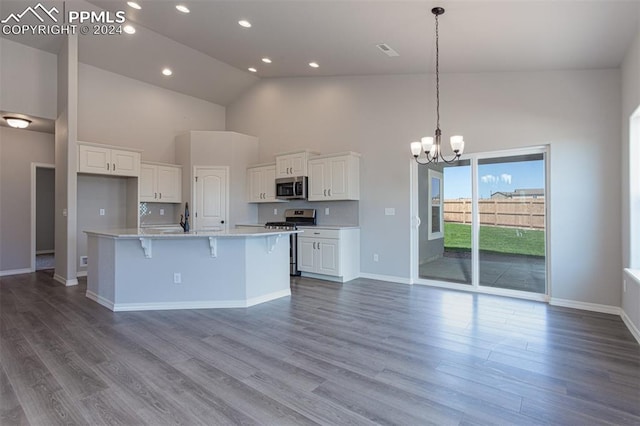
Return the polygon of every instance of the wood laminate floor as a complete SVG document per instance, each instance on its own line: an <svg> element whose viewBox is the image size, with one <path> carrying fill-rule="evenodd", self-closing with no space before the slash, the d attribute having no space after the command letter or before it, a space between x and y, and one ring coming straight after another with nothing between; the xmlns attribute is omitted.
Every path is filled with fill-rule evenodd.
<svg viewBox="0 0 640 426"><path fill-rule="evenodd" d="M541 303L360 279L344 285L299 278L292 280L292 296L246 309L198 310L114 313L85 298L86 285L66 288L53 283L50 271L0 278L0 425L109 424L134 425L194 424L342 425L355 424L443 425L452 424L512 424L621 425L640 424L640 348L619 317L550 306Z"/></svg>

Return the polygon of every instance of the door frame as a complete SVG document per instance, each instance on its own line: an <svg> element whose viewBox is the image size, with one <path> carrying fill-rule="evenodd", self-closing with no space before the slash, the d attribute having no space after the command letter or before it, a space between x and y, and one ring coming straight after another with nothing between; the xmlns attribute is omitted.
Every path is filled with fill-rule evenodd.
<svg viewBox="0 0 640 426"><path fill-rule="evenodd" d="M411 180L410 191L410 207L411 211L410 228L410 256L411 262L410 269L411 275L409 283L414 284L425 285L469 292L499 295L524 299L548 302L552 296L551 263L551 249L550 244L551 226L550 205L551 183L550 179L551 147L550 144L529 147L467 154L461 155L460 160L467 160L471 161L472 185L472 275L472 285L420 278L418 265L419 259L419 237L418 228L421 224L418 209L419 204L418 183L418 165L415 160L411 159L410 176ZM477 198L477 180L473 176L477 175L477 160L482 159L511 156L543 152L545 161L545 265L546 295L515 290L475 285L479 278L479 250L478 246L479 236L479 218Z"/></svg>
<svg viewBox="0 0 640 426"><path fill-rule="evenodd" d="M31 206L30 208L31 222L30 226L31 230L30 253L30 272L36 272L36 264L35 260L36 254L36 182L36 173L38 168L54 169L55 173L55 164L32 162L31 165L31 192L30 196ZM55 215L55 210L53 214Z"/></svg>
<svg viewBox="0 0 640 426"><path fill-rule="evenodd" d="M212 170L219 170L224 171L225 177L225 217L224 230L228 232L229 226L229 214L230 208L229 203L230 195L229 197L230 184L229 180L230 172L229 166L207 166L193 165L193 175L194 179L192 182L192 212L196 212L198 207L197 204L197 194L195 178L197 177L197 172L199 169ZM198 231L198 218L194 216L192 217L193 223L193 229Z"/></svg>

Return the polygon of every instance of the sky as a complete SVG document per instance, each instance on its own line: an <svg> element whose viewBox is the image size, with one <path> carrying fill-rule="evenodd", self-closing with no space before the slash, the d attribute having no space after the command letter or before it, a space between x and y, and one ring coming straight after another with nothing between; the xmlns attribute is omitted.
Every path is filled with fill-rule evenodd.
<svg viewBox="0 0 640 426"><path fill-rule="evenodd" d="M489 164L482 164L478 166L478 173L479 177L478 184L480 199L490 198L492 193L499 192L511 192L517 189L537 189L544 188L544 164L543 160ZM462 166L460 167L448 167L444 169L444 199L471 198L471 166Z"/></svg>

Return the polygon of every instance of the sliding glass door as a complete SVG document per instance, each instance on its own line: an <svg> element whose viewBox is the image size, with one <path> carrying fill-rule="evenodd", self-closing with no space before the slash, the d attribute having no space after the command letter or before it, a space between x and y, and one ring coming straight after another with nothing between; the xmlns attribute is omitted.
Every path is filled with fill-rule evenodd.
<svg viewBox="0 0 640 426"><path fill-rule="evenodd" d="M417 180L419 225L418 230L418 282L437 283L458 288L469 286L481 291L504 292L516 291L543 295L547 293L546 230L546 169L545 150L541 148L498 155L476 154L450 165L445 164L418 166Z"/></svg>
<svg viewBox="0 0 640 426"><path fill-rule="evenodd" d="M420 226L419 231L419 278L438 280L470 285L472 281L471 225L471 168L469 159L452 164L420 166L418 171L419 209Z"/></svg>

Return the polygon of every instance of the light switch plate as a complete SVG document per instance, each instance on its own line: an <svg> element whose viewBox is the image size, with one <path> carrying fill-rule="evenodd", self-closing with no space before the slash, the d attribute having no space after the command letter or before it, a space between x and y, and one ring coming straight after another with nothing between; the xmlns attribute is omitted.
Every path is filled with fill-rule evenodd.
<svg viewBox="0 0 640 426"><path fill-rule="evenodd" d="M385 215L390 216L396 215L395 214L395 208L385 208Z"/></svg>
<svg viewBox="0 0 640 426"><path fill-rule="evenodd" d="M103 208L102 207L99 211L100 216L104 216L105 214L105 209Z"/></svg>
<svg viewBox="0 0 640 426"><path fill-rule="evenodd" d="M330 210L329 207L326 207L325 210L325 215L329 215L330 214Z"/></svg>
<svg viewBox="0 0 640 426"><path fill-rule="evenodd" d="M164 209L160 209L159 212L161 216L163 216L165 212Z"/></svg>

